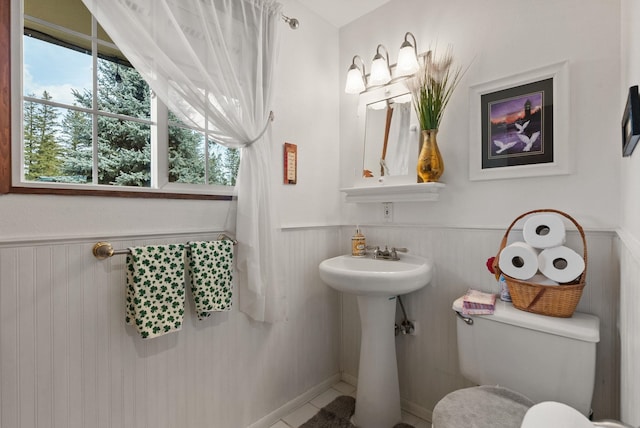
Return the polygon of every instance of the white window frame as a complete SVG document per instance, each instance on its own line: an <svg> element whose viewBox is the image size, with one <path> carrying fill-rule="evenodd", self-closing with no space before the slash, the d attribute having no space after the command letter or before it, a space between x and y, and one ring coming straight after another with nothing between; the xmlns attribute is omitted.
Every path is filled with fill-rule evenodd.
<svg viewBox="0 0 640 428"><path fill-rule="evenodd" d="M98 25L96 19L92 15L92 33L91 37L30 17L29 19L56 29L63 29L87 40L91 40L92 49L93 85L93 105L91 109L28 97L23 95L23 37L24 31L23 0L11 0L11 103L12 107L11 124L12 129L11 154L12 186L17 188L62 189L84 191L91 190L112 192L174 194L213 195L231 197L235 192L235 186L208 184L170 183L168 167L168 131L169 123L167 106L152 95L151 100L151 116L150 120L120 115L98 110L97 97L98 43L116 49L116 45L97 39ZM98 116L110 117L149 124L151 129L151 182L149 187L125 186L98 184L97 121L93 119L93 165L92 184L36 182L24 180L23 117L23 100L32 101L61 108L80 111L89 114L94 118ZM207 154L205 162L205 174L208 179L210 154L208 150L208 142L212 139L207 129L184 126L185 128L202 133Z"/></svg>

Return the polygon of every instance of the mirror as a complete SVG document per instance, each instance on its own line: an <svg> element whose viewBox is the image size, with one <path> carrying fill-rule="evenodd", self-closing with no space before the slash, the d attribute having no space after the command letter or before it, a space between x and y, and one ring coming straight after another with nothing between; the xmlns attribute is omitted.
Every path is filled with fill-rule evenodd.
<svg viewBox="0 0 640 428"><path fill-rule="evenodd" d="M361 128L364 142L363 150L362 177L367 178L394 177L412 177L411 181L415 182L415 167L417 163L419 142L419 128L416 115L412 105L411 96L403 81L396 83L361 95L360 104Z"/></svg>

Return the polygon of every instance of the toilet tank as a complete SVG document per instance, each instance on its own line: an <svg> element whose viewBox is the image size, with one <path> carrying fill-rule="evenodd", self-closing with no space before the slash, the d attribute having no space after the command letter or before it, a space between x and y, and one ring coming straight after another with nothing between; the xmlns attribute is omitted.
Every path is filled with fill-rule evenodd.
<svg viewBox="0 0 640 428"><path fill-rule="evenodd" d="M573 407L586 416L590 415L595 376L596 345L599 341L599 319L592 315L576 313L570 318L557 318L525 312L514 308L511 304L498 301L494 315L472 316L473 324L469 325L457 316L457 338L460 369L464 377L479 385L499 385L521 393L537 403L544 401L557 401Z"/></svg>

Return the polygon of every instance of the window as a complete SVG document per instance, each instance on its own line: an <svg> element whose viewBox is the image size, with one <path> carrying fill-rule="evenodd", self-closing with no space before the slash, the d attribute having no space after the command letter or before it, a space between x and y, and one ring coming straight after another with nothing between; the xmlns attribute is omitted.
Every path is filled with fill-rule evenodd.
<svg viewBox="0 0 640 428"><path fill-rule="evenodd" d="M24 0L22 51L22 97L14 95L13 106L21 102L21 110L14 111L12 158L13 188L85 190L97 191L101 194L126 192L162 193L230 195L235 182L239 163L239 151L216 144L205 129L186 126L156 98L146 83L117 48L79 0ZM14 117L21 112L21 122Z"/></svg>

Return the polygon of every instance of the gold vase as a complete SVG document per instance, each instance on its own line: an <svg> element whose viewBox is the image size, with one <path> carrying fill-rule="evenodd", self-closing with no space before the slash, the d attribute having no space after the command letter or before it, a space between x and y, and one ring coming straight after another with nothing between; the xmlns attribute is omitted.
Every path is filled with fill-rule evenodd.
<svg viewBox="0 0 640 428"><path fill-rule="evenodd" d="M417 166L417 173L420 181L425 182L437 182L443 173L444 171L444 163L437 144L437 129L432 129L430 130L422 130L422 138L420 154L419 154Z"/></svg>

